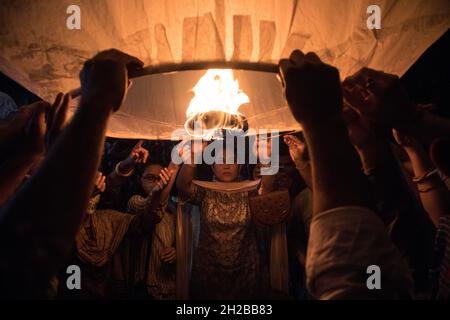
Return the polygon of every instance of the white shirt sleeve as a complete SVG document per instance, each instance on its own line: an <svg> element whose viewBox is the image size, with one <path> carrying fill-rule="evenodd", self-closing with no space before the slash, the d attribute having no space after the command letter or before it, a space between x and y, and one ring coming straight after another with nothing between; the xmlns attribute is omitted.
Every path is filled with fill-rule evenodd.
<svg viewBox="0 0 450 320"><path fill-rule="evenodd" d="M312 220L307 253L306 271L308 289L313 296L319 299L364 299L379 298L390 299L412 297L412 281L411 272L395 246L389 238L385 227L382 222L373 211L363 207L339 207L314 215ZM369 289L367 283L373 272L367 272L367 268L373 264L380 268L380 289Z"/></svg>

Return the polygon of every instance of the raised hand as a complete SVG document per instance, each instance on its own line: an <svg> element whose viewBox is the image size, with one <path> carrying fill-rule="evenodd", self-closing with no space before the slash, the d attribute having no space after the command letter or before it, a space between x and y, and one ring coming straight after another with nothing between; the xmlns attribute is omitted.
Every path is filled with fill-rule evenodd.
<svg viewBox="0 0 450 320"><path fill-rule="evenodd" d="M168 184L171 178L175 171L168 168L163 168L160 173L157 185L154 191L161 190L163 190Z"/></svg>
<svg viewBox="0 0 450 320"><path fill-rule="evenodd" d="M182 163L189 165L195 166L196 163L201 163L203 151L209 143L207 141L197 140L182 140L173 150L178 153L177 155Z"/></svg>
<svg viewBox="0 0 450 320"><path fill-rule="evenodd" d="M32 114L25 128L25 133L23 142L23 146L26 151L32 154L39 155L44 154L45 150L45 140L44 140L47 128L46 124L45 119L46 110L49 108L49 104L45 102L39 102L30 106Z"/></svg>
<svg viewBox="0 0 450 320"><path fill-rule="evenodd" d="M116 111L120 108L126 96L127 90L130 84L128 79L129 75L134 73L143 67L143 62L136 58L115 49L110 49L99 53L91 59L85 62L84 66L80 74L80 78L82 94L82 100L91 102L101 101L106 102L106 105Z"/></svg>
<svg viewBox="0 0 450 320"><path fill-rule="evenodd" d="M260 161L262 161L260 160L266 161L271 158L272 152L272 139L271 137L267 137L263 139L258 136L255 142L256 153Z"/></svg>
<svg viewBox="0 0 450 320"><path fill-rule="evenodd" d="M93 193L93 197L104 192L106 188L106 177L99 171L97 174L96 180Z"/></svg>
<svg viewBox="0 0 450 320"><path fill-rule="evenodd" d="M134 169L137 164L145 164L147 161L149 155L149 151L146 149L142 147L144 140L139 140L133 148L129 155L125 160L120 163L120 170L124 172L129 172Z"/></svg>
<svg viewBox="0 0 450 320"><path fill-rule="evenodd" d="M356 111L348 107L344 109L343 114L343 118L346 124L350 140L357 150L361 150L365 149L369 147L374 147L376 140L375 127L373 121L360 114Z"/></svg>
<svg viewBox="0 0 450 320"><path fill-rule="evenodd" d="M342 108L342 95L338 69L323 63L315 53L311 52L305 55L299 50L295 50L291 55L289 59L281 59L279 65L281 78L285 93L286 98L294 118L303 126L309 126L320 125L330 118L335 118L340 115Z"/></svg>
<svg viewBox="0 0 450 320"><path fill-rule="evenodd" d="M9 145L14 144L19 137L23 132L25 127L32 116L33 116L32 107L30 107L37 103L27 106L21 107L16 113L12 114L8 121L4 121L0 122L0 147L4 148Z"/></svg>
<svg viewBox="0 0 450 320"><path fill-rule="evenodd" d="M414 137L407 134L403 132L401 132L393 128L392 132L397 144L404 148L405 148L406 151L412 151L423 150L423 147L418 140ZM428 158L428 156L425 151L423 152Z"/></svg>
<svg viewBox="0 0 450 320"><path fill-rule="evenodd" d="M143 66L143 62L137 58L116 49L112 48L101 52L96 55L91 59L96 61L103 60L112 60L122 64L125 66L128 72L128 75L132 75L140 70Z"/></svg>
<svg viewBox="0 0 450 320"><path fill-rule="evenodd" d="M284 137L284 141L288 147L289 149L289 153L292 160L295 164L298 169L301 169L307 166L309 162L305 160L304 159L305 144L296 137L292 135L287 135L285 136Z"/></svg>
<svg viewBox="0 0 450 320"><path fill-rule="evenodd" d="M8 122L0 124L0 146L2 153L20 146L20 150L28 154L39 154L43 153L45 149L43 143L43 136L46 130L45 113L50 106L47 102L39 101L26 106L21 107L18 112L14 114Z"/></svg>
<svg viewBox="0 0 450 320"><path fill-rule="evenodd" d="M8 238L12 247L23 248L19 257L16 253L6 252L5 261L28 261L24 263L7 264L6 269L15 271L7 274L8 281L2 286L14 297L23 297L38 296L45 291L49 282L67 260L73 246L73 241L77 233L92 194L93 184L100 163L107 123L112 111L116 111L120 106L125 96L128 85L128 67L143 66L125 54L112 50L86 62L80 75L82 94L80 105L71 122L58 142L50 149L50 153L42 163L38 170L4 206L2 212L2 226L7 230L14 230ZM45 116L41 113L31 128L36 128L37 132L42 133L41 123L45 123ZM34 226L17 232L14 228L21 225ZM33 217L35 212L39 213L39 220ZM39 252L43 252L46 258L42 259Z"/></svg>
<svg viewBox="0 0 450 320"><path fill-rule="evenodd" d="M59 93L56 98L54 102L51 106L47 111L46 116L47 129L46 136L46 142L47 148L51 147L59 136L67 124L67 114L71 98L69 94Z"/></svg>
<svg viewBox="0 0 450 320"><path fill-rule="evenodd" d="M129 157L133 162L135 164L145 164L148 158L149 154L148 150L142 147L144 140L139 140L138 142L133 148L131 152Z"/></svg>
<svg viewBox="0 0 450 320"><path fill-rule="evenodd" d="M343 91L346 102L354 109L364 116L375 122L397 128L405 126L411 120L414 115L414 106L407 93L397 76L374 70L367 68L363 68L351 76L346 78L343 83Z"/></svg>

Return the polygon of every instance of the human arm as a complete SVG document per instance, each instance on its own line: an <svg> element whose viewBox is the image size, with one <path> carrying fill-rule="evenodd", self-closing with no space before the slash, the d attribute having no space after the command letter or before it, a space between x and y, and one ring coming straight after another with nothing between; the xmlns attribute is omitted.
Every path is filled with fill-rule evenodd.
<svg viewBox="0 0 450 320"><path fill-rule="evenodd" d="M341 115L343 106L342 95L338 71L333 67L323 64L313 52L306 55L297 50L292 53L290 60L280 60L280 67L285 89L285 94L294 117L302 125L309 150L313 176L313 195L314 213L341 206L352 205L371 207L369 198L368 183L360 169L358 157L348 138L346 127Z"/></svg>
<svg viewBox="0 0 450 320"><path fill-rule="evenodd" d="M182 141L183 147L180 151L180 154L183 160L183 164L180 169L178 176L176 180L176 186L185 196L189 197L195 192L195 188L193 182L196 172L196 163L200 163L202 152L207 143L205 142L192 141L187 144ZM180 148L181 144L177 147Z"/></svg>
<svg viewBox="0 0 450 320"><path fill-rule="evenodd" d="M138 214L138 215L129 231L129 234L151 234L153 230L154 225L160 222L165 211L167 203L169 199L170 191L175 181L178 170L178 166L171 163L168 168L162 169L159 175L159 180L156 186L145 199L139 196L134 196L129 202L129 210L133 213Z"/></svg>
<svg viewBox="0 0 450 320"><path fill-rule="evenodd" d="M280 60L281 75L287 101L294 117L303 128L312 165L313 189L313 214L307 251L306 270L308 287L314 296L320 299L393 298L409 294L411 283L408 270L396 248L388 237L386 230L381 221L372 210L368 182L362 173L359 159L349 139L347 129L342 118L342 94L338 71L333 67L323 64L314 53L304 54L296 49L291 55L289 60ZM367 267L372 264L377 264L383 270L382 281L387 284L382 291L368 290L365 276Z"/></svg>
<svg viewBox="0 0 450 320"><path fill-rule="evenodd" d="M86 63L80 75L83 93L79 107L70 123L49 151L44 162L36 173L5 206L0 214L3 241L11 246L2 249L11 265L21 266L11 272L10 282L5 286L11 289L11 295L30 296L38 295L58 269L69 253L91 196L100 160L107 122L111 114L119 108L125 96L128 84L127 73L127 66L137 63L135 59L120 53L118 59L116 51L114 57L103 52ZM29 226L24 228L19 226Z"/></svg>
<svg viewBox="0 0 450 320"><path fill-rule="evenodd" d="M403 147L411 161L415 177L413 180L416 183L420 199L425 210L436 227L438 226L440 218L445 215L450 214L450 193L434 167L426 152L419 142L413 137L400 133L394 129L393 131L396 141Z"/></svg>

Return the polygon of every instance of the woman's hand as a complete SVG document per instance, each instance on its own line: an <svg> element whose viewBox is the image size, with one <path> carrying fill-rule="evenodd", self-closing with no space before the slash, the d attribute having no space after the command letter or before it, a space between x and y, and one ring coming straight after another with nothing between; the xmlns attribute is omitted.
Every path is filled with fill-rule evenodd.
<svg viewBox="0 0 450 320"><path fill-rule="evenodd" d="M127 159L124 160L124 162L128 163L134 166L137 164L145 164L147 160L149 155L149 151L146 149L142 147L144 140L139 140L133 148L130 153Z"/></svg>
<svg viewBox="0 0 450 320"><path fill-rule="evenodd" d="M144 140L143 140L139 140L133 148L128 157L124 160L120 162L119 168L121 172L128 173L134 169L137 164L144 164L146 163L149 156L149 151L141 146L144 142Z"/></svg>
<svg viewBox="0 0 450 320"><path fill-rule="evenodd" d="M294 50L288 59L281 59L279 65L281 78L287 102L294 117L303 127L312 127L323 126L325 122L333 121L340 116L342 109L342 93L338 70L334 67L322 62L316 54L312 52L305 54L299 50Z"/></svg>
<svg viewBox="0 0 450 320"><path fill-rule="evenodd" d="M32 115L25 128L25 133L23 143L23 147L26 153L38 156L39 155L44 155L45 151L45 138L47 127L45 120L45 116L47 108L49 107L49 103L38 103L33 106Z"/></svg>
<svg viewBox="0 0 450 320"><path fill-rule="evenodd" d="M139 140L138 142L133 148L127 160L134 164L132 165L141 164L145 164L147 160L149 155L149 151L141 146L144 142L144 140Z"/></svg>
<svg viewBox="0 0 450 320"><path fill-rule="evenodd" d="M415 113L415 108L406 91L397 76L374 70L367 68L363 68L351 76L345 79L342 86L345 99L350 106L361 114L369 119L378 123L397 128L407 126L412 119Z"/></svg>
<svg viewBox="0 0 450 320"><path fill-rule="evenodd" d="M174 173L174 170L172 169L167 168L163 168L160 173L157 185L153 191L162 190L167 186L171 178Z"/></svg>
<svg viewBox="0 0 450 320"><path fill-rule="evenodd" d="M349 107L345 107L343 111L343 116L345 123L347 127L349 137L351 142L355 147L359 151L376 147L377 138L375 130L375 125L371 120L360 114L356 111Z"/></svg>
<svg viewBox="0 0 450 320"><path fill-rule="evenodd" d="M53 145L64 129L67 124L67 114L71 98L70 94L59 93L56 98L54 102L48 110L46 114L47 131L45 136L47 150Z"/></svg>
<svg viewBox="0 0 450 320"><path fill-rule="evenodd" d="M198 163L201 163L203 158L203 151L209 143L207 141L199 140L183 140L174 148L178 151L178 155L182 161L183 164L187 165L194 166Z"/></svg>
<svg viewBox="0 0 450 320"><path fill-rule="evenodd" d="M410 136L395 129L393 129L392 132L395 139L398 145L402 146L406 151L416 151L423 148L420 144L415 138Z"/></svg>
<svg viewBox="0 0 450 320"><path fill-rule="evenodd" d="M106 177L99 171L97 174L96 180L92 197L94 197L104 192L106 188Z"/></svg>
<svg viewBox="0 0 450 320"><path fill-rule="evenodd" d="M309 188L313 189L312 188L312 174L310 160L305 156L306 150L306 145L296 137L292 135L286 135L284 138L285 143L289 146L289 152L290 156L296 167L296 168Z"/></svg>
<svg viewBox="0 0 450 320"><path fill-rule="evenodd" d="M168 247L170 248L166 248L162 249L161 254L161 261L165 263L170 264L174 263L176 260L176 251L174 247Z"/></svg>
<svg viewBox="0 0 450 320"><path fill-rule="evenodd" d="M267 137L263 139L258 136L255 142L256 146L255 146L258 159L265 164L271 159L272 153L272 139L271 137Z"/></svg>
<svg viewBox="0 0 450 320"><path fill-rule="evenodd" d="M128 78L143 67L143 62L134 57L115 49L109 49L101 52L88 61L86 61L80 74L80 78L82 94L82 99L86 101L91 101L90 107L95 107L100 106L99 101L104 101L104 107L112 108L114 112L118 110L126 97L127 91L131 83Z"/></svg>
<svg viewBox="0 0 450 320"><path fill-rule="evenodd" d="M305 148L305 144L302 142L296 137L292 135L287 135L285 136L284 137L284 141L288 147L289 149L289 153L292 160L295 164L298 169L301 168L305 167L309 162L305 160L303 156Z"/></svg>

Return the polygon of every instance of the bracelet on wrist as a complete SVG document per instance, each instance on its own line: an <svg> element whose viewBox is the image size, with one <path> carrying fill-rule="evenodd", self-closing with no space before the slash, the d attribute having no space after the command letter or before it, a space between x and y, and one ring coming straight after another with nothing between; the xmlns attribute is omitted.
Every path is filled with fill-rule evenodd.
<svg viewBox="0 0 450 320"><path fill-rule="evenodd" d="M443 189L443 186L431 186L433 187L425 188L418 188L418 192L421 193L426 193L430 191L441 189Z"/></svg>
<svg viewBox="0 0 450 320"><path fill-rule="evenodd" d="M297 165L296 164L296 169L299 170L303 170L307 168L307 167L311 165L309 164L311 163L307 162L305 164L301 166Z"/></svg>
<svg viewBox="0 0 450 320"><path fill-rule="evenodd" d="M412 181L418 184L419 184L427 180L433 176L436 175L438 175L439 172L438 171L436 168L428 170L425 174L424 174L420 176L416 176L412 178Z"/></svg>
<svg viewBox="0 0 450 320"><path fill-rule="evenodd" d="M364 168L365 167L361 168L361 170L365 176L369 177L374 175L377 169L377 167L372 167Z"/></svg>
<svg viewBox="0 0 450 320"><path fill-rule="evenodd" d="M115 168L115 172L118 176L127 177L131 176L134 172L134 169L132 169L128 172L125 173L121 171L120 166L121 162L117 163L117 164Z"/></svg>

